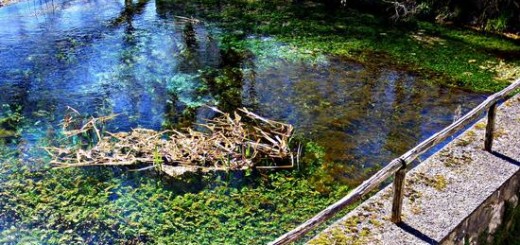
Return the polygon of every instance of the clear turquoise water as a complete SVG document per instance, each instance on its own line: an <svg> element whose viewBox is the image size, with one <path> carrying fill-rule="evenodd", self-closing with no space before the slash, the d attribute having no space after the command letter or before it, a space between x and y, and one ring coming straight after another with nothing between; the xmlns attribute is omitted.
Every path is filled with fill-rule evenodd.
<svg viewBox="0 0 520 245"><path fill-rule="evenodd" d="M364 65L340 58L321 55L312 59L290 58L291 48L271 37L244 35L245 39L267 44L260 51L254 50L247 56L223 48L218 40L227 32L216 27L218 23L189 24L175 15L182 15L182 7L143 0L129 3L107 0L58 0L54 1L27 1L0 8L0 103L3 116L18 108L24 120L3 130L19 132L17 137L1 137L12 147L22 149L28 159L38 154L40 145L57 130L67 106L94 116L116 113L121 115L106 125L110 131L126 131L136 127L158 129L174 126L186 126L214 115L200 105L206 104L216 105L227 110L245 106L268 118L284 121L295 125L297 134L304 135L325 147L327 160L342 167L329 169L329 174L335 178L357 181L364 176L364 169L384 164L450 123L461 112L465 112L483 100L485 95L430 84L427 78L382 66Z"/></svg>

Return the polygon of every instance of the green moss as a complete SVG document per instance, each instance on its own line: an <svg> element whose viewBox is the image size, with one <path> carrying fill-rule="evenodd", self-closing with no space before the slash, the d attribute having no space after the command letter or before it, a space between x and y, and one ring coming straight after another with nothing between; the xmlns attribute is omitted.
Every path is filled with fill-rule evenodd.
<svg viewBox="0 0 520 245"><path fill-rule="evenodd" d="M382 226L382 222L380 220L376 219L372 219L368 221L370 222L370 223L376 227L380 227Z"/></svg>
<svg viewBox="0 0 520 245"><path fill-rule="evenodd" d="M475 128L481 130L485 129L487 125L486 122L480 122L476 124L475 123Z"/></svg>
<svg viewBox="0 0 520 245"><path fill-rule="evenodd" d="M321 233L319 235L309 242L309 244L317 245L332 244L367 244L367 238L371 233L370 229L366 227L361 228L361 230L358 229L358 226L361 222L358 216L353 216L341 223L339 227L335 226L331 227L329 231Z"/></svg>
<svg viewBox="0 0 520 245"><path fill-rule="evenodd" d="M501 127L502 128L495 129L494 132L493 138L496 139L504 136L508 134L507 133L506 129Z"/></svg>
<svg viewBox="0 0 520 245"><path fill-rule="evenodd" d="M470 130L466 132L465 137L467 137L471 139L473 139L477 136L476 135L475 131L471 130Z"/></svg>
<svg viewBox="0 0 520 245"><path fill-rule="evenodd" d="M433 181L433 186L436 190L440 191L444 190L447 186L448 183L447 182L446 178L442 175L435 175Z"/></svg>
<svg viewBox="0 0 520 245"><path fill-rule="evenodd" d="M410 184L410 185L419 184L419 183L437 189L435 190L441 191L445 190L448 184L448 180L443 175L439 174L437 174L433 176L429 176L426 174L421 172L417 172L411 176L409 180ZM410 189L408 194L406 195L414 196L415 190L411 189ZM416 199L419 198L421 193L417 193L420 194L416 197L412 197L410 198L412 202Z"/></svg>

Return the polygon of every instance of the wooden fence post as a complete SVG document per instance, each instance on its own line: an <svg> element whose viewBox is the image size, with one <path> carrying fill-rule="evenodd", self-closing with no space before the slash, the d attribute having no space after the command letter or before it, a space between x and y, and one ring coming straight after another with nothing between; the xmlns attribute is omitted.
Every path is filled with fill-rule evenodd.
<svg viewBox="0 0 520 245"><path fill-rule="evenodd" d="M394 189L392 209L391 220L394 223L398 223L402 222L401 216L403 199L404 193L404 187L406 172L406 163L403 159L398 159L401 161L402 165L400 169L396 172L393 184L393 189Z"/></svg>
<svg viewBox="0 0 520 245"><path fill-rule="evenodd" d="M495 118L497 105L497 101L491 105L491 106L488 111L488 115L487 122L485 137L485 150L489 152L493 151L492 150L493 139L494 133Z"/></svg>

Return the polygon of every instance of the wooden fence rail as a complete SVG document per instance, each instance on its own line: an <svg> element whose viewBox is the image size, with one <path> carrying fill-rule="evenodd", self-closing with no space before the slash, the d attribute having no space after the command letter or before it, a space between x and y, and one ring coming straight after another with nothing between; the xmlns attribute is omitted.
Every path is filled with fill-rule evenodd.
<svg viewBox="0 0 520 245"><path fill-rule="evenodd" d="M347 206L352 204L376 188L390 176L395 174L394 183L394 194L391 220L396 223L401 222L401 214L403 195L403 189L407 166L415 160L420 155L436 146L447 138L452 136L476 120L488 109L488 123L486 128L485 151L491 151L492 147L495 113L498 101L507 100L513 93L516 89L520 88L520 78L508 87L501 91L490 96L483 102L459 119L447 127L430 137L396 159L393 160L383 168L340 200L328 207L297 227L281 236L269 244L274 245L288 244L300 238L308 232L333 216Z"/></svg>

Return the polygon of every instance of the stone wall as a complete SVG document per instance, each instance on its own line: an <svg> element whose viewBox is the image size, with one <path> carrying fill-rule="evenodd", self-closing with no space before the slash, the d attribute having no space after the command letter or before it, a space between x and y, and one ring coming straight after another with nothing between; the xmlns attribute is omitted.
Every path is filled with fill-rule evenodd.
<svg viewBox="0 0 520 245"><path fill-rule="evenodd" d="M506 208L511 209L515 209L519 207L520 187L520 171L519 171L498 189L486 200L469 216L458 226L453 231L450 235L441 240L440 244L445 244L449 245L454 244L473 244L492 243L495 234L499 227L507 231L511 227L511 223L515 221L510 219L510 217L505 217L506 212Z"/></svg>

